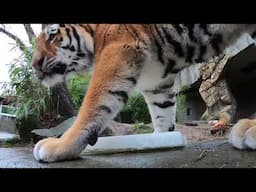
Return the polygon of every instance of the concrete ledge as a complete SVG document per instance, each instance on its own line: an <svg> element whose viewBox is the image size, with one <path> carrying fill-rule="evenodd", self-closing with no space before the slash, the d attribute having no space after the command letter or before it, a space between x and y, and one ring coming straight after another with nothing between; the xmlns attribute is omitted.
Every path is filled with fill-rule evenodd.
<svg viewBox="0 0 256 192"><path fill-rule="evenodd" d="M103 154L108 153L112 153L132 151L136 151L157 149L170 148L179 147L183 147L187 144L185 136L181 133L177 131L172 132L156 133L129 135L119 136L99 137L97 143L93 146L89 146L88 144L87 148L83 151L83 154L97 154L101 153Z"/></svg>
<svg viewBox="0 0 256 192"><path fill-rule="evenodd" d="M5 142L15 140L19 138L19 136L18 135L6 132L0 131L0 142Z"/></svg>

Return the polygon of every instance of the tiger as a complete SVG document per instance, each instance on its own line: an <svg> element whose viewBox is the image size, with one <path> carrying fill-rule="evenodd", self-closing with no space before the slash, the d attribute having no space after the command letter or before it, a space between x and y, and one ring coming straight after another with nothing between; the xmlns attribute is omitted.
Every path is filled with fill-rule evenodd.
<svg viewBox="0 0 256 192"><path fill-rule="evenodd" d="M87 145L95 145L99 136L109 123L119 112L123 108L134 88L143 95L149 110L155 133L171 131L175 130L176 94L173 86L176 75L183 69L195 64L208 61L224 52L225 48L235 43L242 34L247 33L255 36L256 24L48 24L46 28L38 35L32 61L33 70L38 79L46 86L51 87L66 80L71 74L82 73L86 71L91 71L92 75L88 88L74 124L59 138L48 138L38 141L35 145L33 151L34 158L41 162L51 162L67 160L77 158ZM238 140L247 135L251 137L250 141L256 149L256 131L241 132L244 128L235 126L233 130L239 139L229 141L236 147Z"/></svg>

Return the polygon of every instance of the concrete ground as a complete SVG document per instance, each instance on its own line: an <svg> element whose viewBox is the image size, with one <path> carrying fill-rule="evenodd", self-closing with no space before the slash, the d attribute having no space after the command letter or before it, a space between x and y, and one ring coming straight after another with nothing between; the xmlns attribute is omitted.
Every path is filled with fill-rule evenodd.
<svg viewBox="0 0 256 192"><path fill-rule="evenodd" d="M228 129L225 134L210 135L210 126L206 124L199 124L198 126L178 125L176 130L181 132L186 136L188 143L186 147L182 148L148 151L143 151L137 152L95 155L81 154L81 158L76 160L53 163L40 163L35 160L32 155L33 145L11 144L0 145L0 168L247 168L256 167L256 151L240 151L233 148L228 142L227 137L230 134ZM131 134L123 131L118 134Z"/></svg>
<svg viewBox="0 0 256 192"><path fill-rule="evenodd" d="M0 148L0 168L252 168L256 167L256 152L250 151L240 151L235 149L228 143L227 139L215 139L217 140L206 141L195 143L190 143L184 148L171 149L159 151L159 150L136 153L125 153L102 155L88 155L82 154L80 159L69 161L53 163L40 163L34 160L32 153L32 146L3 148L5 147Z"/></svg>

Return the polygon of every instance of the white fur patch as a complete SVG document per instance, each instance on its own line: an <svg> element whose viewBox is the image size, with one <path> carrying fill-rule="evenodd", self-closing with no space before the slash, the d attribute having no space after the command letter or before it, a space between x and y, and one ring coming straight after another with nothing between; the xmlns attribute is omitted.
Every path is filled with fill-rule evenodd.
<svg viewBox="0 0 256 192"><path fill-rule="evenodd" d="M239 137L232 133L231 133L229 137L229 142L236 148L241 149L245 149L246 147L244 144L244 137Z"/></svg>
<svg viewBox="0 0 256 192"><path fill-rule="evenodd" d="M255 127L250 129L245 133L245 138L244 142L247 147L251 149L256 149L256 139L254 134L253 136L253 131L255 131L251 129L256 129Z"/></svg>
<svg viewBox="0 0 256 192"><path fill-rule="evenodd" d="M168 100L169 101L175 102L175 98L172 99L168 98L168 92L164 94L165 93L160 94L156 94L156 95L149 93L144 92L143 94L144 96L150 112L154 128L154 133L159 132L167 132L171 126L175 125L176 113L176 103L174 106L170 106L166 108L160 108L157 106L156 106L153 104L154 102L163 103L163 102ZM157 116L161 116L161 118L157 118Z"/></svg>
<svg viewBox="0 0 256 192"><path fill-rule="evenodd" d="M248 136L246 137L244 142L247 147L251 149L256 149L256 142L255 138L251 137L252 136Z"/></svg>
<svg viewBox="0 0 256 192"><path fill-rule="evenodd" d="M175 76L165 78L164 80L162 77L163 75L165 70L165 66L158 61L157 60L156 58L152 58L154 57L149 53L145 53L147 54L147 58L140 73L140 75L137 81L138 82L136 86L137 89L141 91L149 90L153 90L154 89L158 86L166 82L170 82L174 81Z"/></svg>
<svg viewBox="0 0 256 192"><path fill-rule="evenodd" d="M52 87L59 83L61 83L65 81L64 75L56 74L55 74L50 77L45 77L42 82L43 85L47 87Z"/></svg>

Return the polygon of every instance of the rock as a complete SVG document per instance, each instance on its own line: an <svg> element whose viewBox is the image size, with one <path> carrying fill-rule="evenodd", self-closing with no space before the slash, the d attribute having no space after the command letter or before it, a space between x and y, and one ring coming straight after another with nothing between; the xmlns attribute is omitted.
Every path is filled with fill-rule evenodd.
<svg viewBox="0 0 256 192"><path fill-rule="evenodd" d="M130 135L134 133L134 129L133 125L124 123L120 123L115 121L112 121L108 127L107 127L103 133L106 131L108 131L112 133L107 135L108 136L125 135Z"/></svg>
<svg viewBox="0 0 256 192"><path fill-rule="evenodd" d="M70 128L75 120L76 117L72 117L64 121L55 127L54 127L47 129L38 129L32 130L32 134L33 133L42 137L58 137L62 135L68 128Z"/></svg>
<svg viewBox="0 0 256 192"><path fill-rule="evenodd" d="M16 119L15 117L7 116L8 114L5 115L1 114L0 117L0 131L8 132L11 133L15 133L17 131L16 124Z"/></svg>
<svg viewBox="0 0 256 192"><path fill-rule="evenodd" d="M18 133L22 142L28 143L32 141L30 140L33 140L33 136L35 136L30 132L34 129L38 129L40 128L40 124L39 119L37 116L31 115L26 116L28 117L19 118L21 119L16 119L16 125Z"/></svg>
<svg viewBox="0 0 256 192"><path fill-rule="evenodd" d="M214 119L218 116L221 118L222 114L228 115L230 116L229 121L234 117L235 111L235 104L233 97L229 89L225 78L224 71L226 64L230 57L227 53L218 57L216 57L208 63L200 68L200 74L202 78L202 82L199 89L199 93L206 104L207 108L205 112L202 116L202 118L207 120Z"/></svg>
<svg viewBox="0 0 256 192"><path fill-rule="evenodd" d="M31 132L35 134L36 135L42 137L58 137L62 135L66 130L70 128L75 120L76 117L72 117L64 121L55 127L54 127L47 129L36 129ZM113 121L112 121L108 127L102 132L100 136L105 136L124 135L128 135L133 133L133 126L129 124L120 123Z"/></svg>
<svg viewBox="0 0 256 192"><path fill-rule="evenodd" d="M16 134L6 132L2 131L0 131L0 143L4 142L8 142L16 140L20 139L18 138L20 137Z"/></svg>
<svg viewBox="0 0 256 192"><path fill-rule="evenodd" d="M223 54L210 60L209 62L205 63L200 63L186 68L179 73L175 79L174 89L178 94L183 86L192 86L198 82L202 83L199 90L201 96L206 105L206 110L201 117L206 120L209 120L217 116L221 115L220 113L226 106L230 106L228 113L234 119L236 107L236 103L228 87L226 80L225 73L225 69L227 68L227 64L231 57L235 56L246 48L254 42L254 41L248 34L244 34L236 43L227 48Z"/></svg>
<svg viewBox="0 0 256 192"><path fill-rule="evenodd" d="M204 80L206 81L202 81L205 83L202 83L199 89L200 92L203 92L207 90L213 86L213 85L210 81Z"/></svg>

